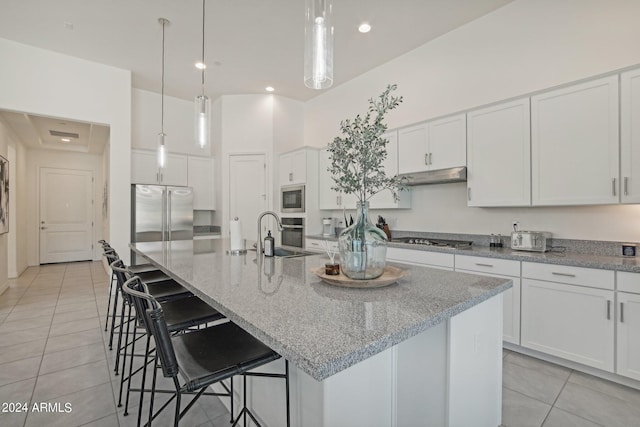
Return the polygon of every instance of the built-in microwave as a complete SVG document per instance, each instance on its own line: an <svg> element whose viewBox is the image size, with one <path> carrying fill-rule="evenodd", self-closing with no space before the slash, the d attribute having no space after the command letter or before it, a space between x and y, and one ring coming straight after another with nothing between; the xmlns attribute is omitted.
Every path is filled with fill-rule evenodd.
<svg viewBox="0 0 640 427"><path fill-rule="evenodd" d="M281 213L296 213L305 212L305 185L295 185L293 186L285 186L281 187Z"/></svg>
<svg viewBox="0 0 640 427"><path fill-rule="evenodd" d="M287 217L281 219L282 226L281 237L281 245L299 248L304 248L304 218L285 218Z"/></svg>

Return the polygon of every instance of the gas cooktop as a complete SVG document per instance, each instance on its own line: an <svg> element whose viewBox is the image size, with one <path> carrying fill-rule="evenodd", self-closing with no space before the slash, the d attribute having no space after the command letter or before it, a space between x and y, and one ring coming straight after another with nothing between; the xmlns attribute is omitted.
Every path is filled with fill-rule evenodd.
<svg viewBox="0 0 640 427"><path fill-rule="evenodd" d="M441 247L456 248L460 249L464 248L468 248L472 246L472 241L463 241L455 240L437 239L417 237L403 237L401 238L392 238L391 242L410 244Z"/></svg>

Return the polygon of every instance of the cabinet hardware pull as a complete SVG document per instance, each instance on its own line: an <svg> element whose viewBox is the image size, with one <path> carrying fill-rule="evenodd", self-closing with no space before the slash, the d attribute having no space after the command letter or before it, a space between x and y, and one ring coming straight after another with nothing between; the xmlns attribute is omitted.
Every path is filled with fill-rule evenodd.
<svg viewBox="0 0 640 427"><path fill-rule="evenodd" d="M552 272L552 275L555 275L569 277L576 277L575 274L564 273L558 272Z"/></svg>
<svg viewBox="0 0 640 427"><path fill-rule="evenodd" d="M494 266L490 264L479 263L475 263L475 265L483 267L488 267L493 268Z"/></svg>
<svg viewBox="0 0 640 427"><path fill-rule="evenodd" d="M471 189L472 188L468 187L468 201L471 201Z"/></svg>
<svg viewBox="0 0 640 427"><path fill-rule="evenodd" d="M289 173L289 180L290 182L293 181L293 173Z"/></svg>
<svg viewBox="0 0 640 427"><path fill-rule="evenodd" d="M607 300L607 320L610 320L610 309L611 301L609 300Z"/></svg>
<svg viewBox="0 0 640 427"><path fill-rule="evenodd" d="M616 178L612 178L612 188L613 196L616 196L616 183L617 179Z"/></svg>
<svg viewBox="0 0 640 427"><path fill-rule="evenodd" d="M425 165L429 165L429 153L425 153L425 156L424 161Z"/></svg>
<svg viewBox="0 0 640 427"><path fill-rule="evenodd" d="M628 177L624 177L624 195L628 195Z"/></svg>
<svg viewBox="0 0 640 427"><path fill-rule="evenodd" d="M429 153L429 165L432 165L432 153Z"/></svg>
<svg viewBox="0 0 640 427"><path fill-rule="evenodd" d="M622 301L620 304L620 322L623 323L624 321L624 306Z"/></svg>

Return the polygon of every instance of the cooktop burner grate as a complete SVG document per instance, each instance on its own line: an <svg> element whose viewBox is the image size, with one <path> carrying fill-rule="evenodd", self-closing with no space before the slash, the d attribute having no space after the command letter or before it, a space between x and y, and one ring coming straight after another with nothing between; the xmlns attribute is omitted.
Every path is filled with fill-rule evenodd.
<svg viewBox="0 0 640 427"><path fill-rule="evenodd" d="M404 237L400 238L393 238L391 242L410 244L443 247L456 248L466 248L471 247L473 241L463 241L455 240L439 239L416 237Z"/></svg>

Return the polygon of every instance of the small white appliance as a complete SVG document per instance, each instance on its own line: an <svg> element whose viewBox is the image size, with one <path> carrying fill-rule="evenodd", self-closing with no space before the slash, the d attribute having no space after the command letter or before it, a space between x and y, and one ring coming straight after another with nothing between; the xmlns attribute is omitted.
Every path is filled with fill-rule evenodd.
<svg viewBox="0 0 640 427"><path fill-rule="evenodd" d="M551 246L547 246L551 237L551 233L538 231L515 231L511 233L511 249L516 250L540 252L545 252L549 250Z"/></svg>
<svg viewBox="0 0 640 427"><path fill-rule="evenodd" d="M333 218L323 218L322 221L322 235L324 236L328 236L335 237L334 222Z"/></svg>

